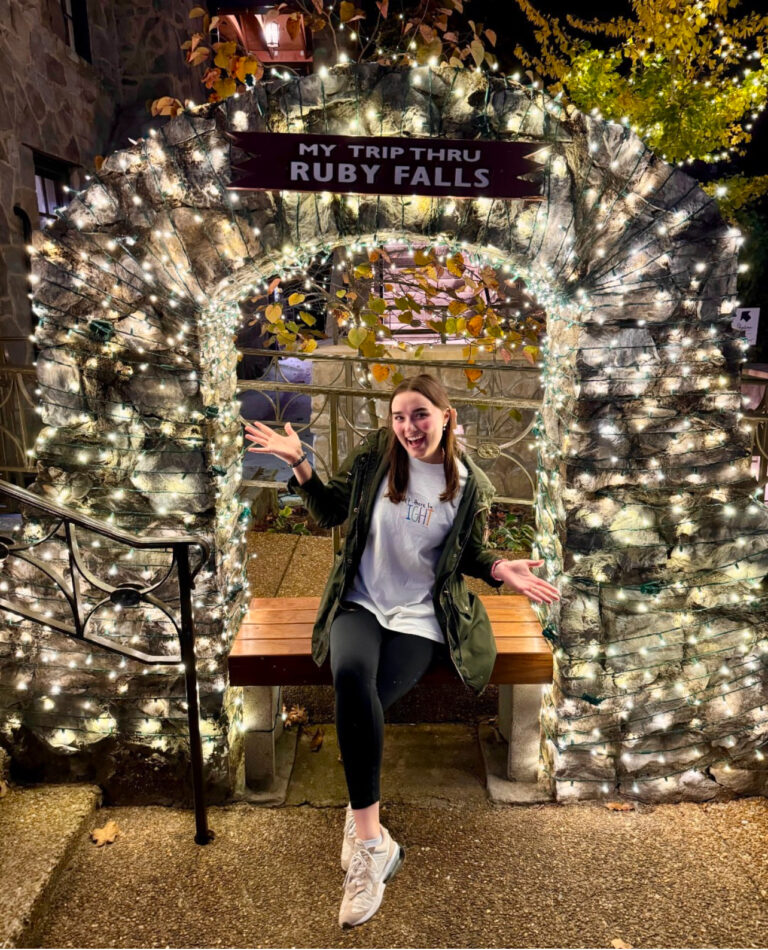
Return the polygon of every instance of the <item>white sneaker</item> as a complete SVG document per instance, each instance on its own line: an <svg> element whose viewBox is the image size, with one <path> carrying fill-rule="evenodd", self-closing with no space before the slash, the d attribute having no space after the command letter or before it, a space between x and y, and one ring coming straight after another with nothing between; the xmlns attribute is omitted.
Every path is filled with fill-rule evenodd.
<svg viewBox="0 0 768 950"><path fill-rule="evenodd" d="M348 870L354 847L354 843L356 838L356 828L354 814L349 803L346 808L345 817L344 834L341 853L341 867L345 872Z"/></svg>
<svg viewBox="0 0 768 950"><path fill-rule="evenodd" d="M360 839L356 839L343 887L344 893L339 913L339 923L342 928L350 928L368 921L378 910L382 902L386 884L399 869L404 859L404 849L392 839L388 831L382 825L381 830L382 842L378 847L366 848Z"/></svg>

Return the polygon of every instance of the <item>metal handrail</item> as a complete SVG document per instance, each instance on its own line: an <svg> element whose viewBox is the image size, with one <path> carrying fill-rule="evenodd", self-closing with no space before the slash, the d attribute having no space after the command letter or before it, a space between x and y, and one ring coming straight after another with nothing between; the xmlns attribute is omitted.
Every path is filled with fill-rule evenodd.
<svg viewBox="0 0 768 950"><path fill-rule="evenodd" d="M62 634L146 664L180 664L184 666L196 831L195 842L202 845L214 837L208 826L204 794L202 745L199 717L199 705L195 650L195 632L191 596L195 578L211 556L210 544L200 536L182 535L140 537L46 499L30 491L0 479L0 493L25 506L53 517L55 522L41 538L18 542L7 536L0 536L0 564L13 556L38 569L58 588L71 610L72 623L46 616L4 597L0 599L0 609L45 626ZM173 625L179 637L179 653L155 655L116 644L97 635L88 635L88 624L101 608L109 604L121 609L138 607L143 602L163 611ZM78 530L89 531L116 543L140 550L172 550L172 561L160 579L144 586L130 583L115 586L103 581L84 563L77 537ZM29 549L55 538L65 541L68 557L68 580L47 564L29 553ZM180 622L176 620L173 609L154 594L172 576L174 565L177 570ZM81 578L107 596L87 610L80 591ZM190 548L198 548L200 553L195 566L190 565Z"/></svg>

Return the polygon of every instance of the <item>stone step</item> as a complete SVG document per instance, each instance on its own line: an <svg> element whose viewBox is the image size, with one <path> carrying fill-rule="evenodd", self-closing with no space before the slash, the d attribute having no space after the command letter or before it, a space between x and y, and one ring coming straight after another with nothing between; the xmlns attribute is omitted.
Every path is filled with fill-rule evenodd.
<svg viewBox="0 0 768 950"><path fill-rule="evenodd" d="M0 947L33 946L35 928L41 922L57 881L70 856L77 841L86 830L97 826L96 812L101 802L101 791L95 786L70 784L11 788L0 801L0 905Z"/></svg>

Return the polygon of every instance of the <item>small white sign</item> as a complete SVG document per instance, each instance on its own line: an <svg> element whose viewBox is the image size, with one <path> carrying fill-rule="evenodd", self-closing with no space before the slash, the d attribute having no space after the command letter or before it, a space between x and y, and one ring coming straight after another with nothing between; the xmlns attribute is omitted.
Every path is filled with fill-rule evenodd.
<svg viewBox="0 0 768 950"><path fill-rule="evenodd" d="M754 308L740 308L735 311L735 317L732 323L732 327L744 334L747 340L750 345L756 345L760 313L760 307Z"/></svg>

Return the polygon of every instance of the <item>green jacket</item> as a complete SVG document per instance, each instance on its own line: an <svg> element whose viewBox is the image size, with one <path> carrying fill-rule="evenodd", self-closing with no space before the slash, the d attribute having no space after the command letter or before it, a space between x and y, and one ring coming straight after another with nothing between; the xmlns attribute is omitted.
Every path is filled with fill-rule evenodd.
<svg viewBox="0 0 768 950"><path fill-rule="evenodd" d="M446 539L436 570L436 581L432 594L437 620L445 636L455 668L466 685L479 694L488 683L496 656L495 640L486 611L479 599L467 590L462 574L478 577L495 587L502 586L489 573L497 556L484 545L484 532L494 488L485 474L468 457L461 455L469 474L453 525ZM323 595L313 633L313 658L319 667L325 661L329 648L330 628L339 606L356 575L365 546L377 491L388 470L386 451L389 429L383 428L369 434L344 461L338 473L325 484L314 471L310 479L301 486L293 476L287 486L302 497L312 517L324 528L348 521L347 532L337 555Z"/></svg>

